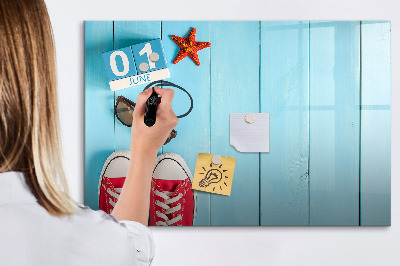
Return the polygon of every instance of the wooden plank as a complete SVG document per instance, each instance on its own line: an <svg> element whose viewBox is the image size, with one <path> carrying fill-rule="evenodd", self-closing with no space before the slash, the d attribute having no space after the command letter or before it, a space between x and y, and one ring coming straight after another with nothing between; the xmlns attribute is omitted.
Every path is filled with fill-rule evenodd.
<svg viewBox="0 0 400 266"><path fill-rule="evenodd" d="M360 107L360 22L312 22L310 26L310 165L309 169L310 179L310 225L359 225L359 167Z"/></svg>
<svg viewBox="0 0 400 266"><path fill-rule="evenodd" d="M229 145L229 113L250 113L259 112L259 22L253 22L211 22L211 132L211 153L236 158L236 166L233 181L231 196L211 195L211 225L259 225L259 153L240 153Z"/></svg>
<svg viewBox="0 0 400 266"><path fill-rule="evenodd" d="M361 44L362 50L361 57L362 83L361 140L361 208L360 212L361 216L361 225L391 225L391 137L390 84L391 80L390 73L390 40L391 29L390 22L362 22L361 27Z"/></svg>
<svg viewBox="0 0 400 266"><path fill-rule="evenodd" d="M260 189L261 193L260 198L261 225L307 225L309 212L308 189L309 122L309 86L308 82L309 68L309 22L261 22L261 111L270 113L270 153L261 153L260 164Z"/></svg>
<svg viewBox="0 0 400 266"><path fill-rule="evenodd" d="M158 38L161 38L161 21L114 21L114 49L121 48ZM125 126L116 119L115 122L115 150L130 150L131 129ZM139 93L142 91L147 84L145 84L121 90L115 92L115 100L120 95L121 95L135 102Z"/></svg>
<svg viewBox="0 0 400 266"><path fill-rule="evenodd" d="M168 144L163 147L163 152L173 152L181 155L188 165L192 173L194 173L198 153L210 153L210 49L204 49L198 53L201 65L197 67L191 59L186 58L176 64L171 63L179 50L178 46L174 43L170 37L172 35L186 37L192 27L197 29L196 39L200 41L209 41L209 33L210 31L208 22L183 21L166 21L162 23L162 37L168 66L172 75L168 80L185 88L192 95L194 102L194 107L191 113L187 117L180 119L179 123L176 129L178 133L177 137ZM197 194L197 209L195 225L210 225L210 194L198 191ZM182 91L175 88L175 96L172 106L174 111L177 115L185 113L190 107L190 101L188 96Z"/></svg>
<svg viewBox="0 0 400 266"><path fill-rule="evenodd" d="M109 89L108 82L102 57L102 52L113 49L113 21L86 21L85 24L85 194L84 203L93 209L98 209L98 185L99 179L103 165L108 156L114 151L114 117L112 109L114 98L113 94Z"/></svg>

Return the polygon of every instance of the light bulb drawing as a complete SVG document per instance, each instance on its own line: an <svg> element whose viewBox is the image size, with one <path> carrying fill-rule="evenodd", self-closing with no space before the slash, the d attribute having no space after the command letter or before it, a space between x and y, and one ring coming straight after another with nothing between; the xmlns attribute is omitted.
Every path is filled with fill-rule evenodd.
<svg viewBox="0 0 400 266"><path fill-rule="evenodd" d="M199 186L202 187L208 187L210 184L215 183L219 183L222 178L222 173L217 169L212 169L210 170L209 170L204 178L199 182Z"/></svg>
<svg viewBox="0 0 400 266"><path fill-rule="evenodd" d="M223 164L221 164L213 168L213 164L210 164L210 169L207 169L204 167L201 168L205 171L201 173L198 174L205 175L205 177L204 178L200 180L199 185L201 187L206 188L213 184L215 184L213 188L213 192L214 191L217 186L221 191L222 189L222 184L218 184L222 181L223 185L228 186L223 180L224 178L228 178L229 177L223 174L228 170L222 169Z"/></svg>

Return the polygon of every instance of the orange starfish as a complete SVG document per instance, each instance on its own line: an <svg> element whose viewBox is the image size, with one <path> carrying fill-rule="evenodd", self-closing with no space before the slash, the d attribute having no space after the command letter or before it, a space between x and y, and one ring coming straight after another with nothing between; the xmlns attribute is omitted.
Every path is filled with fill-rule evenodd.
<svg viewBox="0 0 400 266"><path fill-rule="evenodd" d="M189 56L195 63L199 67L200 63L197 53L200 50L208 47L212 44L208 42L196 42L195 37L196 32L196 28L192 28L190 32L186 38L179 37L175 35L171 36L172 40L179 46L180 50L174 59L173 62L175 64L177 63L187 56Z"/></svg>

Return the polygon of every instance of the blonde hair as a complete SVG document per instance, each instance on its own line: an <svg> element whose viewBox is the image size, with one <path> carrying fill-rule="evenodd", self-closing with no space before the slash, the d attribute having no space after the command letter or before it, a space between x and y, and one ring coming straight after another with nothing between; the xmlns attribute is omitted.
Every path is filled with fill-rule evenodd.
<svg viewBox="0 0 400 266"><path fill-rule="evenodd" d="M62 165L62 155L60 139L57 93L57 82L54 41L52 29L46 6L43 0L0 0L0 126L0 172L15 171L23 172L27 183L40 204L52 215L60 216L72 214L76 206L70 196Z"/></svg>

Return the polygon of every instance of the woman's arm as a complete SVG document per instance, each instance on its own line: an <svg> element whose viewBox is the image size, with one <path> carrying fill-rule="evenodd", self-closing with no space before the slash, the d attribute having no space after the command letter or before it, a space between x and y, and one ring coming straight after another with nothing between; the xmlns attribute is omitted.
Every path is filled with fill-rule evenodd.
<svg viewBox="0 0 400 266"><path fill-rule="evenodd" d="M148 224L150 193L152 173L154 168L157 152L165 142L173 128L177 125L178 120L171 107L171 105L175 92L171 89L165 89L154 87L155 92L161 96L161 101L158 107L157 112L156 123L151 127L147 127L144 123L144 116L146 101L152 92L151 88L139 94L133 115L133 120L131 134L131 158L126 180L119 198L112 213L118 220L127 220L136 221L146 225Z"/></svg>

